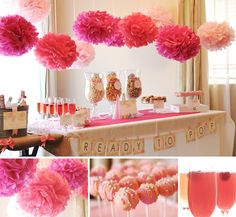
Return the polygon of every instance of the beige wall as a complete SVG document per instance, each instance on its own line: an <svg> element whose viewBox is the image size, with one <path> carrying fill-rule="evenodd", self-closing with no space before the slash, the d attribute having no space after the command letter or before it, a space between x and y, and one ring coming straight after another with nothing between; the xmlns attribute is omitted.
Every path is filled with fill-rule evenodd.
<svg viewBox="0 0 236 217"><path fill-rule="evenodd" d="M74 97L78 98L80 104L88 105L84 95L85 81L83 73L86 71L96 71L100 72L118 69L124 69L137 68L141 69L142 74L141 74L143 85L143 94L146 95L154 94L167 96L169 102L173 103L176 99L173 94L177 89L177 77L178 64L174 61L168 60L158 55L155 48L154 44L146 47L129 49L130 48L110 48L100 45L95 47L96 51L96 58L88 67L78 70L70 70L57 73L57 84L58 95L64 97ZM57 26L58 32L68 34L73 37L72 28L74 18L83 10L106 10L116 16L124 16L141 9L150 7L158 3L160 5L164 8L172 12L176 21L177 19L177 4L178 0L116 0L101 0L97 1L93 0L75 0L75 8L72 0L57 0L57 15L58 19ZM104 111L107 105L105 101L100 106Z"/></svg>

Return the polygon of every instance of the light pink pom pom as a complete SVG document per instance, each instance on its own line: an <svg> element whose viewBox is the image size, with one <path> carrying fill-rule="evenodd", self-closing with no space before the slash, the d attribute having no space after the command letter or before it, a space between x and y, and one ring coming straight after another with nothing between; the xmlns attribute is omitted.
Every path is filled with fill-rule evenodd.
<svg viewBox="0 0 236 217"><path fill-rule="evenodd" d="M38 171L37 175L33 181L18 193L18 202L23 210L36 216L45 217L54 217L64 210L70 196L70 189L67 181L62 177L58 174L47 169L42 170Z"/></svg>
<svg viewBox="0 0 236 217"><path fill-rule="evenodd" d="M234 41L235 37L235 33L232 27L231 28L227 22L220 23L214 22L209 22L200 26L197 33L200 38L201 44L203 47L211 51L214 51L223 49L231 45L231 42Z"/></svg>
<svg viewBox="0 0 236 217"><path fill-rule="evenodd" d="M33 23L36 23L41 21L47 17L49 15L51 7L50 2L49 0L18 0L19 8L19 14L24 17L29 21Z"/></svg>
<svg viewBox="0 0 236 217"><path fill-rule="evenodd" d="M38 162L38 160L30 159L0 159L0 196L11 196L20 191L24 186L30 182L34 175L36 171L36 166Z"/></svg>
<svg viewBox="0 0 236 217"><path fill-rule="evenodd" d="M76 51L76 45L75 43L68 35L60 34L49 33L39 40L35 50L35 54L39 62L43 65L51 70L62 70L67 68L71 66L72 64L76 59L78 55Z"/></svg>

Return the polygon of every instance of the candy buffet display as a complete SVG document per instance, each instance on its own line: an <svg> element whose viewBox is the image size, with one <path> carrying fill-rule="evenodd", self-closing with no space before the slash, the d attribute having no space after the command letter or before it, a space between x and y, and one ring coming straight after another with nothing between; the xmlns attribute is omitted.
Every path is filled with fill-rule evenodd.
<svg viewBox="0 0 236 217"><path fill-rule="evenodd" d="M127 78L127 94L128 98L135 98L135 99L139 97L140 95L141 97L142 91L142 87L140 77L136 76L134 73L130 73Z"/></svg>
<svg viewBox="0 0 236 217"><path fill-rule="evenodd" d="M106 96L107 100L111 102L115 102L117 98L120 98L122 92L121 83L118 77L116 72L111 72L106 75Z"/></svg>
<svg viewBox="0 0 236 217"><path fill-rule="evenodd" d="M150 217L157 216L157 213L162 213L162 216L172 216L168 211L167 204L170 199L174 203L178 189L178 168L177 163L174 159L170 162L166 161L138 160L126 160L124 163L112 166L109 170L103 166L98 166L91 169L90 176L90 194L97 200L92 202L94 207L90 207L96 210L100 217L103 216L135 216L139 214L141 217L140 208L142 207L143 216ZM91 217L95 217L95 212L91 212ZM177 216L177 208L176 210L175 216ZM152 207L156 208L154 212ZM151 204L152 209L149 209ZM164 207L161 208L159 204ZM102 208L106 206L106 209Z"/></svg>

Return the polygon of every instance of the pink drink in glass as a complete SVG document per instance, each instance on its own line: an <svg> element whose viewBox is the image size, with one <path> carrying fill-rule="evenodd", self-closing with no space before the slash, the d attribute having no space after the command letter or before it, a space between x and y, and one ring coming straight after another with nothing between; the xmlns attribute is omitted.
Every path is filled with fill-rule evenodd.
<svg viewBox="0 0 236 217"><path fill-rule="evenodd" d="M216 174L213 172L191 172L190 171L189 176L188 195L189 207L194 217L210 217L212 213L213 213L216 205Z"/></svg>
<svg viewBox="0 0 236 217"><path fill-rule="evenodd" d="M217 174L217 205L221 210L223 212L227 212L231 209L235 202L236 192L236 173L224 172L220 172L218 173Z"/></svg>
<svg viewBox="0 0 236 217"><path fill-rule="evenodd" d="M76 111L76 104L72 103L70 103L69 106L69 112L72 116Z"/></svg>

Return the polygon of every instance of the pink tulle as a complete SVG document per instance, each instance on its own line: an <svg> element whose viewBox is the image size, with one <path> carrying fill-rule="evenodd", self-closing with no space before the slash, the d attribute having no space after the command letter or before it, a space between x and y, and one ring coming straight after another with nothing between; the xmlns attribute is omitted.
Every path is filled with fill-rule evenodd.
<svg viewBox="0 0 236 217"><path fill-rule="evenodd" d="M116 18L115 17L116 21L114 28L113 35L112 33L111 37L107 38L105 42L106 45L111 46L117 47L121 47L125 45L124 41L124 37L119 28L119 23L121 19L120 18Z"/></svg>
<svg viewBox="0 0 236 217"><path fill-rule="evenodd" d="M51 70L62 70L67 68L71 66L72 64L76 59L78 55L76 51L76 45L74 41L68 35L60 34L49 33L39 40L35 50L35 54L39 62Z"/></svg>
<svg viewBox="0 0 236 217"><path fill-rule="evenodd" d="M36 23L41 21L49 15L51 7L50 2L49 0L18 0L19 10L19 14L24 17L29 21L33 23Z"/></svg>
<svg viewBox="0 0 236 217"><path fill-rule="evenodd" d="M57 215L64 210L66 206L70 196L70 189L67 181L62 177L58 174L47 169L43 169L38 171L36 176L29 185L24 188L18 193L18 197L17 199L20 206L24 211L33 214L34 216L47 217L53 217Z"/></svg>
<svg viewBox="0 0 236 217"><path fill-rule="evenodd" d="M80 13L75 22L73 26L73 31L80 41L81 40L85 41L89 43L97 44L105 42L106 40L112 36L116 23L116 19L111 15L104 11L87 11L89 12L84 12Z"/></svg>
<svg viewBox="0 0 236 217"><path fill-rule="evenodd" d="M0 159L0 196L11 196L20 191L33 177L36 171L36 167L38 162L38 160L30 159Z"/></svg>
<svg viewBox="0 0 236 217"><path fill-rule="evenodd" d="M88 176L88 169L86 164L81 162L79 159L55 159L51 162L50 167L51 170L56 172L65 178L68 182L72 190L73 190L83 185L87 182Z"/></svg>
<svg viewBox="0 0 236 217"><path fill-rule="evenodd" d="M200 38L201 44L204 47L209 50L214 51L222 49L227 47L230 46L232 41L234 41L235 37L235 33L232 27L231 28L227 22L220 23L214 22L209 22L200 26L197 33Z"/></svg>
<svg viewBox="0 0 236 217"><path fill-rule="evenodd" d="M11 16L1 17L0 20L0 53L1 55L10 56L20 56L28 52L28 51L34 47L37 42L38 38L38 34L35 27L29 22L24 18L18 15L9 15Z"/></svg>
<svg viewBox="0 0 236 217"><path fill-rule="evenodd" d="M149 17L138 12L137 13L133 13L132 15L126 17L120 21L119 26L120 30L122 33L124 37L125 43L128 47L139 47L148 45L148 44L153 42L156 38L158 31L158 30L155 24L150 17Z"/></svg>
<svg viewBox="0 0 236 217"><path fill-rule="evenodd" d="M154 7L142 10L141 13L145 15L150 16L155 23L157 27L159 27L163 25L171 24L172 22L173 17L171 13L170 12L165 10L158 6L154 6Z"/></svg>
<svg viewBox="0 0 236 217"><path fill-rule="evenodd" d="M94 59L95 55L95 51L94 47L90 44L89 43L75 40L77 49L76 48L78 55L77 60L73 63L72 68L77 68L84 67L90 64L90 62Z"/></svg>
<svg viewBox="0 0 236 217"><path fill-rule="evenodd" d="M161 55L167 58L176 60L182 62L183 62L195 56L199 53L200 49L200 40L198 36L188 27L187 26L173 25L166 25L168 26L164 26L160 27L158 35L156 42L156 46L159 53Z"/></svg>

